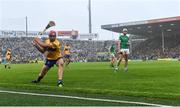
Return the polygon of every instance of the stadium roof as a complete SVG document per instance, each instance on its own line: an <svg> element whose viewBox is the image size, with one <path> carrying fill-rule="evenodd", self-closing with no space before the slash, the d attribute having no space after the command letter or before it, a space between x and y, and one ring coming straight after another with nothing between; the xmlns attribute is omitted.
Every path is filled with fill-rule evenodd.
<svg viewBox="0 0 180 107"><path fill-rule="evenodd" d="M128 22L124 23L110 24L106 25L102 25L101 28L107 30L119 33L123 31L122 30L123 28L127 28L128 29L128 33L130 34L146 36L151 35L158 35L162 33L162 31L167 33L170 34L180 34L180 16L176 16L176 17L163 18L159 19L146 20L140 21Z"/></svg>

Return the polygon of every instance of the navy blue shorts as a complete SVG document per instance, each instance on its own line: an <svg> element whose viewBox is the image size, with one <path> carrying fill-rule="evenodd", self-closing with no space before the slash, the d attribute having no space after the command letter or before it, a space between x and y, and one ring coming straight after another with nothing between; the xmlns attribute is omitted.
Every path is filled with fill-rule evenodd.
<svg viewBox="0 0 180 107"><path fill-rule="evenodd" d="M70 55L65 55L64 58L70 59Z"/></svg>
<svg viewBox="0 0 180 107"><path fill-rule="evenodd" d="M50 68L54 66L54 63L55 65L60 58L56 59L58 60L50 60L46 59L45 65L49 67Z"/></svg>

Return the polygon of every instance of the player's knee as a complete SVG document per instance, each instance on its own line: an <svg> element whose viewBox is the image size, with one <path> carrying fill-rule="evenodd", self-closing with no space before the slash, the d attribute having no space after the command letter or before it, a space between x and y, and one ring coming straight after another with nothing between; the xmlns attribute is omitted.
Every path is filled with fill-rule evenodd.
<svg viewBox="0 0 180 107"><path fill-rule="evenodd" d="M122 60L123 58L123 56L121 56L120 55L119 60Z"/></svg>
<svg viewBox="0 0 180 107"><path fill-rule="evenodd" d="M63 67L64 66L64 62L61 62L60 65L61 66Z"/></svg>
<svg viewBox="0 0 180 107"><path fill-rule="evenodd" d="M128 60L127 56L125 59L126 63Z"/></svg>
<svg viewBox="0 0 180 107"><path fill-rule="evenodd" d="M64 66L64 62L61 58L59 61L59 65L58 63L59 66Z"/></svg>

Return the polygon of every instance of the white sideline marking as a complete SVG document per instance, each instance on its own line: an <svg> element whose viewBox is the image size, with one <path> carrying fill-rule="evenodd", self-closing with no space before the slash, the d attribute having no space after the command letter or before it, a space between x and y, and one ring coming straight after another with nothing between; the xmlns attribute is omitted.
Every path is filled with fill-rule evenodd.
<svg viewBox="0 0 180 107"><path fill-rule="evenodd" d="M91 98L82 97L72 96L58 95L49 94L45 94L33 93L24 92L10 91L0 90L0 93L4 93L17 94L26 95L39 96L52 97L65 98L76 99L83 100L98 101L106 102L119 103L135 104L136 104L148 106L154 106L163 107L161 106L166 107L164 106L169 107L170 107L170 106L158 104L149 103L139 102L128 101L118 100L103 99Z"/></svg>

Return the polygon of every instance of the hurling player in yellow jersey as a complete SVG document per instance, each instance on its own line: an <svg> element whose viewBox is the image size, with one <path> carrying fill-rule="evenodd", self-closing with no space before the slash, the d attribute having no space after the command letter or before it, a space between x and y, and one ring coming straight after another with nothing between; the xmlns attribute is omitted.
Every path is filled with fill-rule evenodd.
<svg viewBox="0 0 180 107"><path fill-rule="evenodd" d="M64 47L64 53L65 63L67 67L71 61L70 58L70 53L71 55L70 51L70 47L71 48L69 44L67 42L66 45Z"/></svg>
<svg viewBox="0 0 180 107"><path fill-rule="evenodd" d="M50 37L43 42L38 38L34 38L34 41L33 41L37 49L41 52L45 54L46 60L45 64L42 68L38 76L35 80L32 81L32 83L36 83L40 82L41 79L45 76L48 71L52 67L56 64L58 67L58 81L57 85L60 87L64 86L63 85L63 80L62 82L63 76L63 66L64 64L63 59L61 53L61 43L57 40L56 36L56 32L54 31L50 31L49 36Z"/></svg>
<svg viewBox="0 0 180 107"><path fill-rule="evenodd" d="M10 67L11 55L11 49L9 48L7 48L5 56L6 57L6 61L5 68L9 67L8 68L8 69L12 68Z"/></svg>

